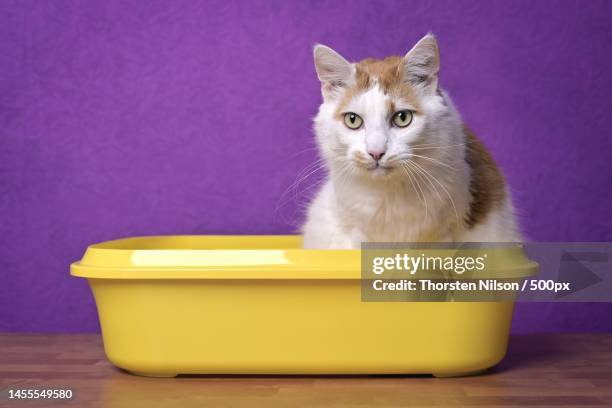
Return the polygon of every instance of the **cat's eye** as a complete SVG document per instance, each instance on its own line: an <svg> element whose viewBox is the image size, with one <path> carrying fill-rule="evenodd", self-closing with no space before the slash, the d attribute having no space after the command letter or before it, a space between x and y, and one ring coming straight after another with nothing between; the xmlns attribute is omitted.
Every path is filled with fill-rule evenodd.
<svg viewBox="0 0 612 408"><path fill-rule="evenodd" d="M347 127L353 130L359 129L362 125L363 123L363 119L358 115L354 113L350 112L344 114L344 122Z"/></svg>
<svg viewBox="0 0 612 408"><path fill-rule="evenodd" d="M408 110L403 110L395 113L392 118L392 123L396 126L400 128L403 128L408 126L412 121L413 116L412 111Z"/></svg>

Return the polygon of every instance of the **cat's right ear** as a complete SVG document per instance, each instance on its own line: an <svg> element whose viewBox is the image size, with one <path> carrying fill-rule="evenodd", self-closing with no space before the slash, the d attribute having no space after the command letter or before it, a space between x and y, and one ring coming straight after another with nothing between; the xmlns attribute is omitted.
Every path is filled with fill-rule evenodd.
<svg viewBox="0 0 612 408"><path fill-rule="evenodd" d="M319 79L322 85L322 92L324 99L329 99L334 98L341 89L345 87L351 81L354 74L354 66L350 63L334 50L318 43L314 48L314 56L315 68Z"/></svg>

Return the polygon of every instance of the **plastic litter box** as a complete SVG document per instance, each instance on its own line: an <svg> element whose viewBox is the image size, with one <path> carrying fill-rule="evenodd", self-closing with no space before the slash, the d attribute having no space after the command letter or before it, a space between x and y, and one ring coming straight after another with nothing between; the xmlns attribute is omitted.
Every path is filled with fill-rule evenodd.
<svg viewBox="0 0 612 408"><path fill-rule="evenodd" d="M158 377L171 377L180 374L428 374L447 376L470 374L493 366L503 358L506 352L513 307L513 302L361 302L360 250L303 250L300 236L167 236L122 239L91 245L80 261L71 265L71 275L87 278L96 301L106 355L113 364L134 374ZM511 270L534 270L534 264L523 257Z"/></svg>

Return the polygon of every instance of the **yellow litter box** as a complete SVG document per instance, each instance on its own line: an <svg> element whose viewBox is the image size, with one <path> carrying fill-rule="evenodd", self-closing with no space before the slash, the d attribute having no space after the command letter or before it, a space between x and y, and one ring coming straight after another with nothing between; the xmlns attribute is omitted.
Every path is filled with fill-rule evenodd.
<svg viewBox="0 0 612 408"><path fill-rule="evenodd" d="M361 302L360 252L355 250L302 250L300 236L165 236L121 239L89 246L82 260L71 265L71 275L88 279L97 305L106 355L113 364L135 374L158 377L171 377L180 374L428 374L447 376L470 374L493 366L503 358L506 352L513 307L513 302ZM534 268L525 258L526 268Z"/></svg>

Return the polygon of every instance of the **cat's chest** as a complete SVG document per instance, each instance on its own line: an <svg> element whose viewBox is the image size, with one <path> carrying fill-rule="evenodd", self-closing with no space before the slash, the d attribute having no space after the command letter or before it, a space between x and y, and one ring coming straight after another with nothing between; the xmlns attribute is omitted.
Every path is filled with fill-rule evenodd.
<svg viewBox="0 0 612 408"><path fill-rule="evenodd" d="M340 210L344 214L345 227L353 235L358 237L363 241L391 242L432 241L437 241L445 239L440 233L440 228L436 226L430 209L426 209L423 202L413 200L409 197L399 194L387 194L383 195L362 196L357 200L342 204Z"/></svg>

